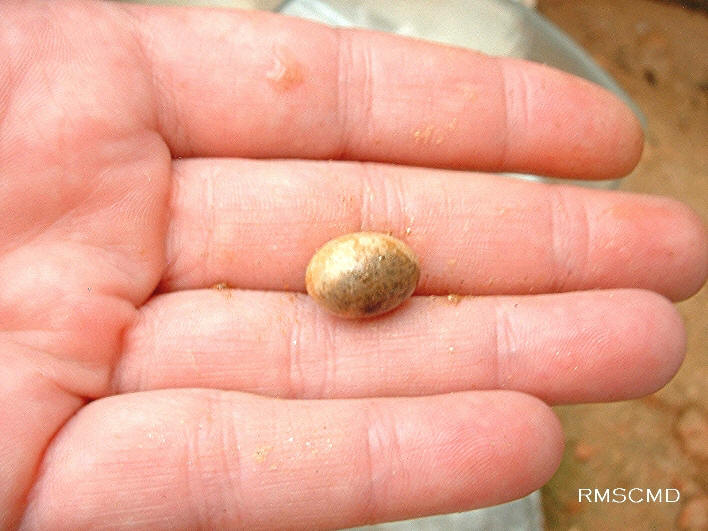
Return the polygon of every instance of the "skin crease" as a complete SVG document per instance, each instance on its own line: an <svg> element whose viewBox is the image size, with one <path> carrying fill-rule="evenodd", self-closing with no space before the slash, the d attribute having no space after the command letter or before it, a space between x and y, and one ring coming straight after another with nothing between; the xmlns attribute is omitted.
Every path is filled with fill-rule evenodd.
<svg viewBox="0 0 708 531"><path fill-rule="evenodd" d="M614 97L587 83L543 67L376 33L334 30L266 13L153 8L98 2L0 2L0 425L0 527L33 529L142 528L333 528L496 504L526 494L546 482L560 460L563 444L558 421L545 403L610 400L650 393L671 379L684 353L681 321L667 299L687 298L705 283L708 258L705 229L695 213L668 199L539 186L466 171L522 171L591 179L621 176L635 165L643 145L637 120ZM337 235L363 230L388 231L407 242L420 258L422 277L415 295L389 316L339 325L302 293L305 266L319 244ZM428 297L457 293L460 302ZM219 282L237 289L209 290Z"/></svg>

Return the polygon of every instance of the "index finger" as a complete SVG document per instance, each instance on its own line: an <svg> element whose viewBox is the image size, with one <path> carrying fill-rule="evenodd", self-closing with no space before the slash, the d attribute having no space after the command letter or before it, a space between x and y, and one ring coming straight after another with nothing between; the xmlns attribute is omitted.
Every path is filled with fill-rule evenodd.
<svg viewBox="0 0 708 531"><path fill-rule="evenodd" d="M282 157L365 160L494 171L515 171L580 178L614 178L629 172L641 153L642 131L635 117L616 97L591 83L537 64L517 60L488 57L477 52L368 31L335 29L293 18L257 12L130 6L139 40L152 72L161 128L174 156L232 156L266 158Z"/></svg>

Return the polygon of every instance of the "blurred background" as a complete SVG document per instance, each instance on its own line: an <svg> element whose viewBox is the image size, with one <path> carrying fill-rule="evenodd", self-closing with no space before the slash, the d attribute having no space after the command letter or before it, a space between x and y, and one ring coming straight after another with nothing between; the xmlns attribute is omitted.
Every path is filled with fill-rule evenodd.
<svg viewBox="0 0 708 531"><path fill-rule="evenodd" d="M546 528L579 531L602 529L708 529L708 363L708 289L704 288L698 295L678 305L687 325L688 350L685 362L675 379L666 388L646 398L618 403L560 407L555 408L564 425L567 441L565 456L558 472L542 491L542 505ZM570 36L624 91L645 117L646 147L638 168L618 185L622 190L670 196L689 204L708 222L708 0L675 1L665 0L519 0L536 9ZM679 503L578 503L578 488L676 488L681 494ZM215 5L275 9L284 3L277 0L142 0L152 3ZM539 510L537 498L525 505L516 505L518 513ZM506 521L509 525L494 528L536 529L540 523L532 522L527 526ZM384 10L394 2L378 2L378 10ZM435 523L425 529L440 529Z"/></svg>
<svg viewBox="0 0 708 531"><path fill-rule="evenodd" d="M564 459L558 472L543 490L543 503L548 529L586 530L608 528L641 529L708 529L708 289L704 288L699 294L678 306L687 324L688 350L684 364L675 379L661 391L643 399L612 404L574 406L556 408L566 430L567 444ZM671 196L691 205L708 222L708 1L674 2L651 0L539 0L538 9L579 43L601 67L611 74L642 110L647 120L645 149L638 168L620 185L623 190ZM681 491L680 503L629 504L580 504L577 500L577 488L610 487L673 487ZM680 4L693 5L692 10Z"/></svg>

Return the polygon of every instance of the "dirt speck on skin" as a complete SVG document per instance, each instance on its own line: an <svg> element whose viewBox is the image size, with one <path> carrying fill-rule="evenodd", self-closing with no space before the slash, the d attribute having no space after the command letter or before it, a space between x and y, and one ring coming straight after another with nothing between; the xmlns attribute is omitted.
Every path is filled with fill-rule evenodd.
<svg viewBox="0 0 708 531"><path fill-rule="evenodd" d="M223 294L226 298L230 298L232 294L232 288L225 282L220 282L211 286L211 290L212 289L216 291L222 292Z"/></svg>
<svg viewBox="0 0 708 531"><path fill-rule="evenodd" d="M457 87L461 93L464 99L470 101L474 101L478 96L478 88L472 84L468 83L459 83Z"/></svg>
<svg viewBox="0 0 708 531"><path fill-rule="evenodd" d="M413 137L417 143L421 143L425 144L429 143L433 133L433 127L429 125L425 127L417 129L413 132Z"/></svg>
<svg viewBox="0 0 708 531"><path fill-rule="evenodd" d="M448 294L446 298L446 299L450 304L455 305L459 304L462 298L460 295L456 294Z"/></svg>
<svg viewBox="0 0 708 531"><path fill-rule="evenodd" d="M254 454L254 458L256 462L264 462L268 455L272 450L274 448L271 446L263 446L255 450Z"/></svg>
<svg viewBox="0 0 708 531"><path fill-rule="evenodd" d="M304 78L302 66L288 49L282 46L277 46L273 53L273 63L270 69L266 73L266 78L273 87L279 91L287 91L301 84Z"/></svg>
<svg viewBox="0 0 708 531"><path fill-rule="evenodd" d="M439 146L446 140L447 134L445 130L431 125L427 125L413 131L413 137L416 143Z"/></svg>
<svg viewBox="0 0 708 531"><path fill-rule="evenodd" d="M298 298L296 293L289 291L285 294L288 301L293 304L297 302Z"/></svg>

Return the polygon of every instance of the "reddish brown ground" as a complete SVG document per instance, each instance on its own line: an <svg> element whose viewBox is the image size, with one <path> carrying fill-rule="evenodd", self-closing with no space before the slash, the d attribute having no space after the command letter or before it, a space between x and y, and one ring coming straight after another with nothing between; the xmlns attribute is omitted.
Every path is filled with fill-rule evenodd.
<svg viewBox="0 0 708 531"><path fill-rule="evenodd" d="M688 355L677 377L663 390L647 398L622 403L557 408L567 432L567 448L562 465L552 481L543 490L548 529L594 530L599 529L708 529L708 289L704 288L698 295L678 306L688 325ZM647 115L649 126L646 149L638 169L624 182L623 189L672 196L694 207L708 223L708 17L704 12L688 10L668 3L649 0L539 0L540 10L590 52L594 59L615 77ZM682 495L679 503L599 504L578 503L578 488L678 488Z"/></svg>

